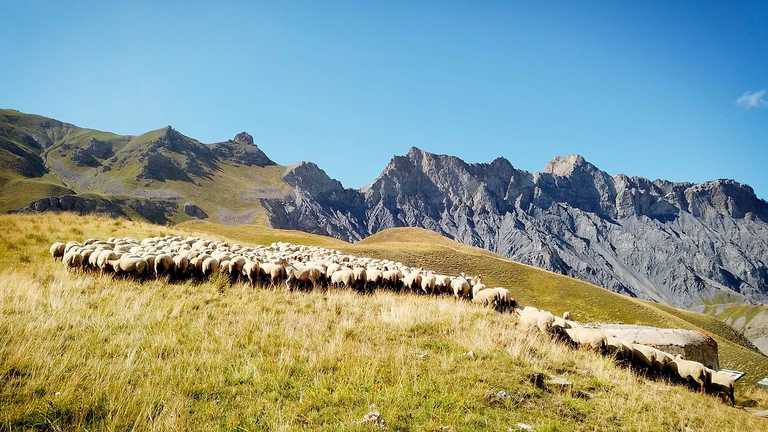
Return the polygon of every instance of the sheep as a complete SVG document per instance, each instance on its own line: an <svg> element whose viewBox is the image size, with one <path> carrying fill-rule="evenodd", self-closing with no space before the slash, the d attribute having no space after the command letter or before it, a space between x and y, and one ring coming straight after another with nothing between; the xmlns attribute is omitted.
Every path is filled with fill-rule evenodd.
<svg viewBox="0 0 768 432"><path fill-rule="evenodd" d="M331 276L331 283L334 287L338 287L342 286L347 287L352 287L355 279L353 271L350 269L341 269L334 272Z"/></svg>
<svg viewBox="0 0 768 432"><path fill-rule="evenodd" d="M227 270L231 278L235 279L241 275L245 264L246 264L246 259L241 256L234 256L229 260L229 264Z"/></svg>
<svg viewBox="0 0 768 432"><path fill-rule="evenodd" d="M460 298L460 296L466 296L470 291L470 287L468 282L463 272L459 277L453 278L451 282L451 286L456 299Z"/></svg>
<svg viewBox="0 0 768 432"><path fill-rule="evenodd" d="M712 370L708 370L710 377L710 386L707 391L720 397L725 401L729 402L732 406L735 402L734 391L735 378L731 375L721 372Z"/></svg>
<svg viewBox="0 0 768 432"><path fill-rule="evenodd" d="M326 275L328 279L328 283L330 280L331 275L342 267L340 264L334 262L329 264L326 267Z"/></svg>
<svg viewBox="0 0 768 432"><path fill-rule="evenodd" d="M609 335L606 339L606 354L613 356L616 360L621 362L628 361L632 360L633 352L632 347L618 338Z"/></svg>
<svg viewBox="0 0 768 432"><path fill-rule="evenodd" d="M603 330L583 327L572 327L564 330L567 335L573 343L574 343L580 348L585 348L597 351L602 353L606 351L607 339Z"/></svg>
<svg viewBox="0 0 768 432"><path fill-rule="evenodd" d="M701 363L684 359L678 354L674 359L674 363L676 367L679 378L688 383L691 387L703 392L709 384L710 376L707 372L707 368L702 365Z"/></svg>
<svg viewBox="0 0 768 432"><path fill-rule="evenodd" d="M286 285L290 290L291 286L291 282L295 282L297 284L305 284L314 288L317 284L321 276L321 272L318 267L310 266L300 267L290 266L286 268L287 274Z"/></svg>
<svg viewBox="0 0 768 432"><path fill-rule="evenodd" d="M108 269L108 261L114 260L120 257L113 251L109 250L106 250L99 252L98 256L96 260L96 266L102 272Z"/></svg>
<svg viewBox="0 0 768 432"><path fill-rule="evenodd" d="M146 260L147 264L147 272L150 273L154 271L155 265L156 256L151 254L149 255L143 255L143 258Z"/></svg>
<svg viewBox="0 0 768 432"><path fill-rule="evenodd" d="M64 249L64 253L65 253L72 249L72 248L80 246L79 242L75 241L68 241L65 245Z"/></svg>
<svg viewBox="0 0 768 432"><path fill-rule="evenodd" d="M655 349L646 345L633 343L630 346L632 350L632 361L635 366L651 370L654 368L657 362L657 353Z"/></svg>
<svg viewBox="0 0 768 432"><path fill-rule="evenodd" d="M87 262L87 266L94 269L98 268L98 258L100 254L105 250L101 248L96 248L89 256Z"/></svg>
<svg viewBox="0 0 768 432"><path fill-rule="evenodd" d="M413 291L420 289L421 285L422 276L420 270L415 270L408 273L403 276L403 284L404 288Z"/></svg>
<svg viewBox="0 0 768 432"><path fill-rule="evenodd" d="M65 244L61 242L55 242L50 246L49 251L50 255L54 258L59 258L63 257L65 250Z"/></svg>
<svg viewBox="0 0 768 432"><path fill-rule="evenodd" d="M451 290L451 278L446 275L439 274L435 275L435 279L434 283L435 287L435 292L440 293L449 293Z"/></svg>
<svg viewBox="0 0 768 432"><path fill-rule="evenodd" d="M472 299L473 297L474 299L478 292L479 292L487 288L485 284L482 283L480 274L478 275L476 279L475 279L471 289L472 291Z"/></svg>
<svg viewBox="0 0 768 432"><path fill-rule="evenodd" d="M64 254L62 258L63 263L69 268L76 268L82 266L82 256L78 247L74 247L67 250Z"/></svg>
<svg viewBox="0 0 768 432"><path fill-rule="evenodd" d="M263 272L269 279L273 287L277 285L280 280L286 277L286 272L284 263L263 263L260 267Z"/></svg>
<svg viewBox="0 0 768 432"><path fill-rule="evenodd" d="M147 267L146 260L141 257L125 254L114 260L109 261L115 273L122 274L128 274L136 276L139 276L143 274Z"/></svg>
<svg viewBox="0 0 768 432"><path fill-rule="evenodd" d="M421 287L422 292L426 294L433 294L435 290L436 284L436 276L430 272L426 272L428 273L422 276Z"/></svg>
<svg viewBox="0 0 768 432"><path fill-rule="evenodd" d="M210 277L212 274L217 272L219 268L219 261L215 258L209 256L204 259L201 264L200 270L204 277Z"/></svg>
<svg viewBox="0 0 768 432"><path fill-rule="evenodd" d="M367 276L366 267L357 266L352 269L354 281L353 283L359 287L364 288L366 285L367 280Z"/></svg>
<svg viewBox="0 0 768 432"><path fill-rule="evenodd" d="M403 273L399 270L396 269L392 270L387 269L383 272L382 279L383 283L393 289L397 288L400 282L403 277Z"/></svg>
<svg viewBox="0 0 768 432"><path fill-rule="evenodd" d="M259 261L255 260L247 260L243 266L242 273L248 280L251 287L254 287L259 278L260 270L260 265Z"/></svg>
<svg viewBox="0 0 768 432"><path fill-rule="evenodd" d="M173 257L169 254L161 254L155 257L153 269L156 277L158 277L162 274L169 274L173 272L174 262Z"/></svg>
<svg viewBox="0 0 768 432"><path fill-rule="evenodd" d="M183 254L173 256L173 265L174 273L176 277L180 277L186 274L188 270L189 266L189 260L187 256Z"/></svg>
<svg viewBox="0 0 768 432"><path fill-rule="evenodd" d="M514 300L510 298L508 290L504 288L487 288L477 293L477 295L473 297L472 302L478 304L490 306L499 311L504 311L511 307L514 307Z"/></svg>
<svg viewBox="0 0 768 432"><path fill-rule="evenodd" d="M375 268L371 268L369 267L366 271L366 279L367 285L369 284L373 286L381 285L383 280L383 272Z"/></svg>
<svg viewBox="0 0 768 432"><path fill-rule="evenodd" d="M526 330L537 329L543 333L549 334L555 317L551 313L527 306L526 307L518 311L519 318L518 319L518 326L519 326Z"/></svg>

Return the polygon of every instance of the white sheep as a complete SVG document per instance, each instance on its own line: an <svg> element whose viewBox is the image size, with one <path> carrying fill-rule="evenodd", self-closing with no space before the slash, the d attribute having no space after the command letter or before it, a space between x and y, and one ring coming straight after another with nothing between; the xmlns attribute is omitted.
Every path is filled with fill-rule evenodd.
<svg viewBox="0 0 768 432"><path fill-rule="evenodd" d="M571 327L573 328L563 329L572 342L576 344L580 348L585 348L601 352L605 352L607 343L607 339L605 334L601 329L597 329L581 327Z"/></svg>
<svg viewBox="0 0 768 432"><path fill-rule="evenodd" d="M451 285L454 295L457 300L461 296L465 297L471 292L469 283L465 277L463 273L458 277L451 279Z"/></svg>
<svg viewBox="0 0 768 432"><path fill-rule="evenodd" d="M269 279L272 286L276 286L280 281L286 277L286 272L284 263L264 263L259 267Z"/></svg>
<svg viewBox="0 0 768 432"><path fill-rule="evenodd" d="M709 370L710 380L710 386L707 390L711 393L719 396L727 401L732 405L735 403L734 390L735 378L728 374L717 371Z"/></svg>
<svg viewBox="0 0 768 432"><path fill-rule="evenodd" d="M492 307L499 311L504 311L515 306L515 301L509 295L509 291L504 288L499 287L495 288L487 288L478 292L472 300L473 303L480 304Z"/></svg>
<svg viewBox="0 0 768 432"><path fill-rule="evenodd" d="M49 251L50 253L53 258L59 258L63 257L65 250L65 244L61 242L55 242L50 246Z"/></svg>
<svg viewBox="0 0 768 432"><path fill-rule="evenodd" d="M477 293L487 288L487 286L486 285L482 283L481 277L482 276L478 275L473 282L471 290L472 290L472 298L476 297Z"/></svg>
<svg viewBox="0 0 768 432"><path fill-rule="evenodd" d="M693 387L703 392L709 384L710 377L705 366L698 362L684 359L679 354L674 358L674 363L679 377Z"/></svg>

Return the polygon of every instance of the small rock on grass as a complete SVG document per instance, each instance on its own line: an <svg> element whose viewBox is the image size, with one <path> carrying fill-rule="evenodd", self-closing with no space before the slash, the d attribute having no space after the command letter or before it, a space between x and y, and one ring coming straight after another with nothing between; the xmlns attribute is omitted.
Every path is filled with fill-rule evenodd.
<svg viewBox="0 0 768 432"><path fill-rule="evenodd" d="M387 428L385 421L380 412L376 408L374 405L370 407L371 410L358 422L361 424L370 424L374 426L380 430L386 430Z"/></svg>
<svg viewBox="0 0 768 432"><path fill-rule="evenodd" d="M554 376L544 381L545 385L550 388L554 388L560 390L565 390L569 389L574 385L571 381L561 376Z"/></svg>

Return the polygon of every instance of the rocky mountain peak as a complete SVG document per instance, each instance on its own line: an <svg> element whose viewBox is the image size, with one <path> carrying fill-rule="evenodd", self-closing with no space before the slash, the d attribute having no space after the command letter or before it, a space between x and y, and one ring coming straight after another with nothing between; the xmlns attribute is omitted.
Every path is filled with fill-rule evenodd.
<svg viewBox="0 0 768 432"><path fill-rule="evenodd" d="M242 131L234 136L233 141L241 144L248 145L254 145L254 141L252 136L246 132Z"/></svg>
<svg viewBox="0 0 768 432"><path fill-rule="evenodd" d="M276 165L255 143L252 136L246 132L239 132L233 139L212 145L217 156L221 159L237 163L252 166L254 165L259 166Z"/></svg>
<svg viewBox="0 0 768 432"><path fill-rule="evenodd" d="M689 205L688 210L697 217L705 217L725 213L734 218L743 218L750 215L754 218L758 218L764 221L768 221L768 202L757 197L751 187L729 179L718 179L689 187L685 192L685 196Z"/></svg>
<svg viewBox="0 0 768 432"><path fill-rule="evenodd" d="M406 155L409 159L416 159L422 157L426 152L423 150L415 146L411 146L409 150Z"/></svg>
<svg viewBox="0 0 768 432"><path fill-rule="evenodd" d="M297 188L310 194L316 195L338 190L344 190L340 182L329 177L325 171L312 162L303 161L299 163L288 167L282 178L289 184Z"/></svg>
<svg viewBox="0 0 768 432"><path fill-rule="evenodd" d="M581 168L597 168L585 160L583 156L574 153L573 155L559 156L548 162L544 169L544 172L563 177L569 176L575 171Z"/></svg>

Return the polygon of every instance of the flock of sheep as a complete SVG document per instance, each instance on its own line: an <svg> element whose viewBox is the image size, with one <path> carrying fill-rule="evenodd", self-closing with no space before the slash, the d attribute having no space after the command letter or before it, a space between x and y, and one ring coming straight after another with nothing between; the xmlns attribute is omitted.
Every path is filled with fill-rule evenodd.
<svg viewBox="0 0 768 432"><path fill-rule="evenodd" d="M482 283L481 277L453 276L439 274L388 260L354 256L326 248L274 242L271 246L248 247L195 237L165 236L147 238L140 241L130 238L89 239L82 243L71 241L66 243L58 242L51 245L50 252L54 258L61 258L66 267L94 270L139 278L167 277L177 281L190 278L207 278L216 273L224 274L232 281L243 280L253 285L284 286L289 289L303 289L321 287L344 287L366 292L379 288L435 295L448 294L493 307L501 311L512 309L516 305L506 288L489 288Z"/></svg>
<svg viewBox="0 0 768 432"><path fill-rule="evenodd" d="M700 363L684 359L645 345L636 344L607 336L598 328L586 327L570 319L567 313L562 317L531 307L518 308L507 288L490 288L483 284L480 276L469 277L462 273L457 276L442 275L389 260L354 256L326 248L278 242L268 246L248 247L195 237L165 236L147 238L140 241L130 238L89 239L82 243L72 241L65 243L57 242L51 245L50 252L54 258L60 258L66 267L73 269L95 270L139 279L164 277L173 280L193 278L207 278L219 272L233 281L242 280L252 285L283 286L289 289L306 289L320 287L344 287L366 292L379 288L435 295L451 295L503 311L514 311L519 317L518 325L527 330L537 330L577 347L593 349L651 374L687 384L697 390L717 394L733 403L734 380L731 376L708 368Z"/></svg>
<svg viewBox="0 0 768 432"><path fill-rule="evenodd" d="M518 326L528 330L536 330L576 347L590 349L612 357L622 364L626 364L651 376L664 378L670 381L687 385L695 390L717 395L732 404L734 403L734 386L735 380L731 375L708 368L699 362L684 359L680 355L674 356L651 346L635 343L631 341L608 335L600 328L588 327L569 319L568 312L562 317L558 317L549 312L527 306L516 311L519 317Z"/></svg>

